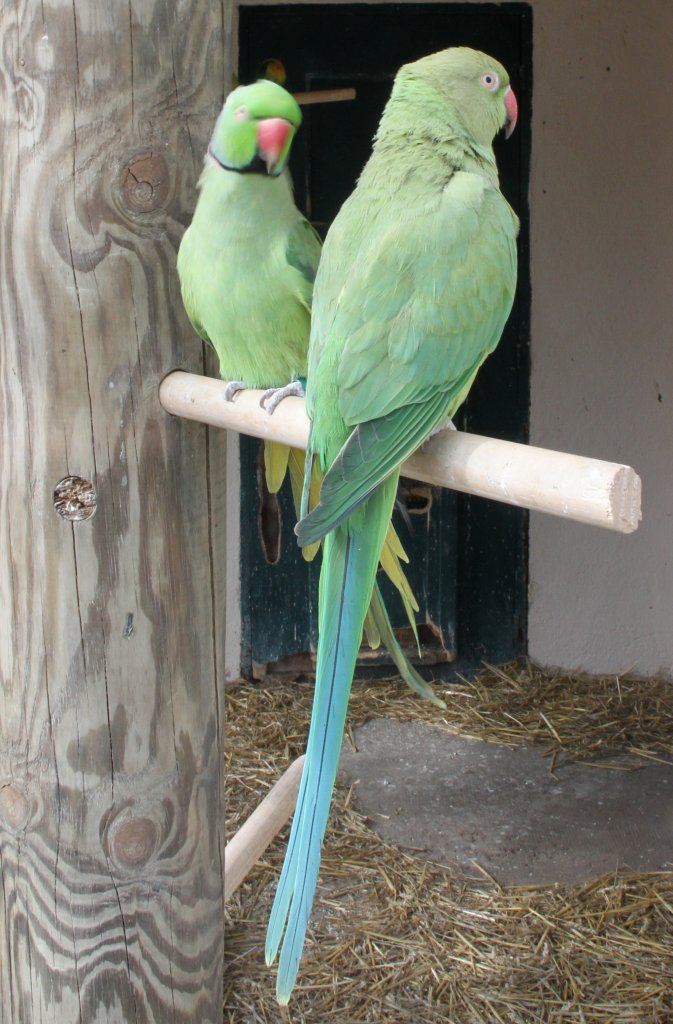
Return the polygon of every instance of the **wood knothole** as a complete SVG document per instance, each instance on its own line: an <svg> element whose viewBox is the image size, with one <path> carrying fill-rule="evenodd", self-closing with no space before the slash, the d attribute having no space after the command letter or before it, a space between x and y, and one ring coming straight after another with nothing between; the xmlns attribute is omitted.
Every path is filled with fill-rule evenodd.
<svg viewBox="0 0 673 1024"><path fill-rule="evenodd" d="M120 191L123 204L131 213L145 213L154 211L164 206L169 193L169 169L165 158L159 153L146 151L133 157L121 172Z"/></svg>
<svg viewBox="0 0 673 1024"><path fill-rule="evenodd" d="M161 851L169 824L166 818L166 809L150 808L142 812L128 804L118 810L112 809L112 816L105 821L102 843L107 859L121 872L134 872L144 868L154 860Z"/></svg>
<svg viewBox="0 0 673 1024"><path fill-rule="evenodd" d="M95 513L97 506L97 495L92 483L79 476L66 476L57 483L53 493L53 502L56 512L63 518L69 521L76 522L90 519Z"/></svg>
<svg viewBox="0 0 673 1024"><path fill-rule="evenodd" d="M121 824L112 838L111 851L114 855L114 859L119 865L127 868L142 867L151 860L159 844L159 830L155 822L146 817L129 818Z"/></svg>
<svg viewBox="0 0 673 1024"><path fill-rule="evenodd" d="M12 831L22 831L26 828L33 817L35 808L32 796L20 785L16 783L6 783L0 787L0 821Z"/></svg>

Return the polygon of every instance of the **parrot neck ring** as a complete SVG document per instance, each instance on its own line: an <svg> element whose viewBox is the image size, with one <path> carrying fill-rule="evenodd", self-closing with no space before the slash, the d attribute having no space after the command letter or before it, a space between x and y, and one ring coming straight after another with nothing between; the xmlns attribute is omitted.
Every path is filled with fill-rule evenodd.
<svg viewBox="0 0 673 1024"><path fill-rule="evenodd" d="M216 154L209 145L208 154L221 169L234 172L240 174L260 174L268 177L268 170L266 162L258 154L253 158L251 162L243 166L236 166L230 165L222 161Z"/></svg>
<svg viewBox="0 0 673 1024"><path fill-rule="evenodd" d="M278 177L283 171L288 158L290 145L296 126L286 118L278 117L264 117L255 120L256 152L247 163L229 164L219 157L214 150L212 138L208 150L208 154L220 168L242 174L258 174L270 177ZM234 116L241 111L245 113L244 121L250 120L247 110L241 106Z"/></svg>

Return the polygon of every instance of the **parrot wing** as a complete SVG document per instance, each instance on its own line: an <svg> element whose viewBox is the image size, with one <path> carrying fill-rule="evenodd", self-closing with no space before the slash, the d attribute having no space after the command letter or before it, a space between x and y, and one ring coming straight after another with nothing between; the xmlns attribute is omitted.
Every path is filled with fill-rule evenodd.
<svg viewBox="0 0 673 1024"><path fill-rule="evenodd" d="M285 255L288 264L299 273L298 297L307 310L311 312L311 307L313 288L321 253L322 244L320 238L310 223L303 218L298 218L288 236Z"/></svg>
<svg viewBox="0 0 673 1024"><path fill-rule="evenodd" d="M516 279L516 217L495 186L479 174L457 172L442 193L439 206L423 217L381 228L374 239L361 245L345 286L314 324L315 333L326 335L319 357L326 357L333 343L342 350L337 378L339 410L345 422L354 428L324 477L318 506L296 527L300 544L313 542L343 520L420 445L434 427L452 415L463 400L481 363L497 344L512 304ZM329 245L322 259L329 260Z"/></svg>
<svg viewBox="0 0 673 1024"><path fill-rule="evenodd" d="M195 238L195 231L191 225L183 236L178 253L177 265L181 283L181 289L184 308L195 331L200 337L214 348L213 343L201 321L198 310L198 303L195 297L192 282L194 275L198 273L201 261L201 257L198 244Z"/></svg>

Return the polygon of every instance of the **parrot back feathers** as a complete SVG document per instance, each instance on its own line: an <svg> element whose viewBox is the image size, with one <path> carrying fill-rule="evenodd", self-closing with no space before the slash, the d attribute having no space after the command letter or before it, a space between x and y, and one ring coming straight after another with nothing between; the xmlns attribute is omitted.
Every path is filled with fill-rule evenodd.
<svg viewBox="0 0 673 1024"><path fill-rule="evenodd" d="M401 408L383 418L359 424L352 432L323 479L318 505L296 525L295 532L301 546L313 543L355 512L385 479L397 470L401 464L422 442L431 430L450 415L451 396L441 392L423 403ZM475 367L469 381L477 371Z"/></svg>
<svg viewBox="0 0 673 1024"><path fill-rule="evenodd" d="M437 425L454 414L467 393L481 363L497 344L513 301L516 281L516 225L509 205L487 177L459 171L437 192L434 216L414 216L414 208L390 199L396 218L392 226L375 219L371 237L363 238L355 249L345 285L326 303L318 301L314 306L307 402L313 418L309 446L327 468L317 507L298 523L296 530L300 545L311 543L353 514L384 478L397 469ZM334 256L328 235L315 288L332 275ZM332 387L336 375L336 402L315 402L314 394ZM343 216L347 222L352 215L344 207Z"/></svg>

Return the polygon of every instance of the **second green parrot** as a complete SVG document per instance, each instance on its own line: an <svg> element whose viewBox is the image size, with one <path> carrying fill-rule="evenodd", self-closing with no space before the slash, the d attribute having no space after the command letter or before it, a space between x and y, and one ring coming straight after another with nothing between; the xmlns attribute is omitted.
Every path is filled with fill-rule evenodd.
<svg viewBox="0 0 673 1024"><path fill-rule="evenodd" d="M287 394L303 395L301 380L306 378L313 284L320 257L321 240L296 207L286 166L294 135L301 122L301 111L293 97L276 82L262 80L231 92L215 125L199 184L200 194L191 224L183 236L178 255L178 268L184 305L196 332L213 346L219 359L221 377L229 381L224 395L229 401L242 388L264 388L269 412ZM365 626L371 647L383 641L408 686L443 707L440 699L407 660L396 639L378 589L372 595ZM264 442L265 475L269 491L275 493L281 486L288 468L298 509L305 454L276 442ZM382 566L398 590L412 626L417 605L400 563L407 557L391 525L380 553ZM316 462L312 487L316 498L320 482L320 468ZM311 558L319 544L306 547L305 556Z"/></svg>

